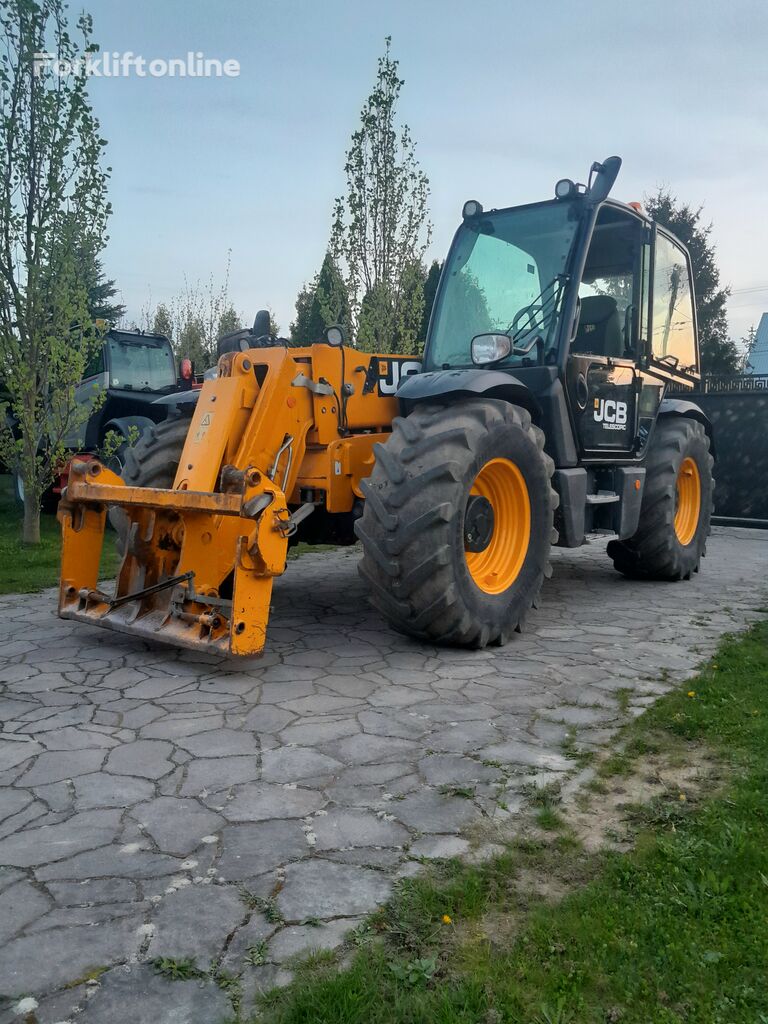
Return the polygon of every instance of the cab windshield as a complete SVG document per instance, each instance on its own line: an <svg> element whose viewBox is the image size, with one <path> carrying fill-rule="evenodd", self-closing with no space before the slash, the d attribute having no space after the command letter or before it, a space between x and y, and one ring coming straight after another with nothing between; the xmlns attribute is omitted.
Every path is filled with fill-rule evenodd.
<svg viewBox="0 0 768 1024"><path fill-rule="evenodd" d="M579 221L578 201L556 201L549 203L494 212L463 222L454 240L444 272L425 356L425 369L472 367L471 342L475 335L491 332L508 333L518 349L498 365L531 365L554 361L566 280L565 274Z"/></svg>
<svg viewBox="0 0 768 1024"><path fill-rule="evenodd" d="M137 335L128 341L111 337L108 342L110 387L134 390L161 390L175 385L176 379L174 359L169 345L144 339Z"/></svg>

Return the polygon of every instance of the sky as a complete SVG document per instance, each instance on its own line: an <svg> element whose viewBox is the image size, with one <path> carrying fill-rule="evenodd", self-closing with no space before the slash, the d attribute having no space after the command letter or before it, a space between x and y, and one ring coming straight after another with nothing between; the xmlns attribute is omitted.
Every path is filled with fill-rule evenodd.
<svg viewBox="0 0 768 1024"><path fill-rule="evenodd" d="M723 282L734 290L729 306L731 334L738 340L768 307L768 6L765 0L582 0L476 0L471 5L450 0L217 0L86 0L101 51L133 52L147 59L185 57L188 51L241 64L238 78L92 78L91 95L106 139L113 209L104 269L117 283L130 320L181 291L186 281L222 281L230 259L230 298L248 324L260 307L269 306L286 333L298 290L318 270L327 244L334 198L344 192L344 156L388 34L404 80L398 114L411 128L420 162L431 182L432 258L443 258L467 198L477 198L489 209L548 198L558 177L585 181L591 161L618 153L624 161L613 195L630 202L664 185L711 220Z"/></svg>

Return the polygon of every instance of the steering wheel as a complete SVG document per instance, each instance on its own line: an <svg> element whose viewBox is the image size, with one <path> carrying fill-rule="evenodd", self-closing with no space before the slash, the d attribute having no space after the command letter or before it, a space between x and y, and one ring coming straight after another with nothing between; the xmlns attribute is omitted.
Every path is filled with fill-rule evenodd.
<svg viewBox="0 0 768 1024"><path fill-rule="evenodd" d="M538 303L533 304L522 308L515 314L511 325L510 332L513 336L517 331L523 318L527 318L528 322L528 326L522 329L524 334L535 329L540 325L536 323L536 315L544 316L544 308L542 304Z"/></svg>

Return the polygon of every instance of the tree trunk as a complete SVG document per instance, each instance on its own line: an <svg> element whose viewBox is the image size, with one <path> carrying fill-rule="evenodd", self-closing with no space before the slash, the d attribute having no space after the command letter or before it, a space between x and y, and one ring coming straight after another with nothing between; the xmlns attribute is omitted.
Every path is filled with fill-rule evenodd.
<svg viewBox="0 0 768 1024"><path fill-rule="evenodd" d="M39 544L41 539L40 534L40 504L27 490L25 493L23 527L23 543L33 545Z"/></svg>

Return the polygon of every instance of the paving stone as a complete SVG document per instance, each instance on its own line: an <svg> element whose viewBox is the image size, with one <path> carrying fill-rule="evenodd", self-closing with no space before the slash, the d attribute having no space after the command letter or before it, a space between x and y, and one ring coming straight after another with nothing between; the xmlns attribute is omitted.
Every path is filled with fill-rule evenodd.
<svg viewBox="0 0 768 1024"><path fill-rule="evenodd" d="M420 717L405 714L389 715L380 712L369 711L360 713L358 719L366 733L386 737L395 737L407 739L417 739L421 737L431 728L431 724Z"/></svg>
<svg viewBox="0 0 768 1024"><path fill-rule="evenodd" d="M500 734L492 723L480 721L467 721L430 734L429 744L432 749L439 751L468 752L475 751L500 738Z"/></svg>
<svg viewBox="0 0 768 1024"><path fill-rule="evenodd" d="M239 925L243 923L249 912L233 887L220 885L184 887L163 898L153 919L155 931L151 946L152 956L181 958L188 957L196 958L201 967L220 954L227 937Z"/></svg>
<svg viewBox="0 0 768 1024"><path fill-rule="evenodd" d="M170 717L164 720L152 722L141 728L141 739L153 739L180 740L200 733L207 732L220 728L223 723L223 715L219 713L197 716L178 716Z"/></svg>
<svg viewBox="0 0 768 1024"><path fill-rule="evenodd" d="M126 697L135 700L148 700L161 698L188 685L188 679L177 677L158 677L149 679L144 679L135 685L127 687L124 692Z"/></svg>
<svg viewBox="0 0 768 1024"><path fill-rule="evenodd" d="M439 786L445 784L457 784L483 782L492 782L503 778L503 773L496 768L459 755L445 754L438 754L425 757L419 763L419 771L427 783L434 786Z"/></svg>
<svg viewBox="0 0 768 1024"><path fill-rule="evenodd" d="M221 834L223 851L217 867L226 881L239 881L259 876L308 853L309 849L302 829L297 821L267 821L254 824L231 825L224 828Z"/></svg>
<svg viewBox="0 0 768 1024"><path fill-rule="evenodd" d="M267 920L261 912L253 911L245 923L234 932L223 955L221 962L222 969L236 973L247 970L249 966L246 959L251 948L259 945L274 934L280 926Z"/></svg>
<svg viewBox="0 0 768 1024"><path fill-rule="evenodd" d="M119 825L119 812L111 810L100 810L77 814L59 823L24 830L0 840L0 862L13 866L24 867L46 864L64 859L80 852L108 844L115 838Z"/></svg>
<svg viewBox="0 0 768 1024"><path fill-rule="evenodd" d="M508 741L483 748L480 752L481 756L486 759L497 761L503 764L512 764L525 765L559 771L564 771L572 767L572 763L563 754L554 752L549 749L517 741Z"/></svg>
<svg viewBox="0 0 768 1024"><path fill-rule="evenodd" d="M77 809L86 810L101 807L127 807L138 801L149 799L154 793L154 785L149 781L129 776L112 775L104 773L93 773L78 777L73 780Z"/></svg>
<svg viewBox="0 0 768 1024"><path fill-rule="evenodd" d="M420 691L407 686L393 686L381 686L369 697L368 703L378 708L397 708L408 707L430 699L434 695L428 691Z"/></svg>
<svg viewBox="0 0 768 1024"><path fill-rule="evenodd" d="M249 710L245 713L239 710L228 715L229 725L237 722L238 726L257 734L272 733L278 733L296 719L295 715L281 708L268 705L260 705Z"/></svg>
<svg viewBox="0 0 768 1024"><path fill-rule="evenodd" d="M283 707L294 712L299 715L314 715L319 714L342 713L359 706L360 702L353 698L348 698L334 695L320 694L314 694L297 699L281 701Z"/></svg>
<svg viewBox="0 0 768 1024"><path fill-rule="evenodd" d="M388 898L392 886L384 875L370 869L339 864L319 859L313 859L297 864L291 864L286 869L284 886L277 898L279 908L286 922L301 921L313 916L321 920L369 913Z"/></svg>
<svg viewBox="0 0 768 1024"><path fill-rule="evenodd" d="M109 753L105 766L106 771L120 775L137 776L152 779L160 778L172 769L173 765L169 758L173 748L169 742L161 740L137 740L114 749Z"/></svg>
<svg viewBox="0 0 768 1024"><path fill-rule="evenodd" d="M25 926L46 914L51 906L50 900L26 879L22 879L0 892L0 946L3 945Z"/></svg>
<svg viewBox="0 0 768 1024"><path fill-rule="evenodd" d="M571 706L563 706L547 712L545 717L557 722L561 722L571 725L591 725L599 723L604 723L618 716L618 707L614 711L589 707Z"/></svg>
<svg viewBox="0 0 768 1024"><path fill-rule="evenodd" d="M402 848L387 848L358 847L339 850L323 851L324 858L340 863L354 864L362 866L392 868L403 859L404 855Z"/></svg>
<svg viewBox="0 0 768 1024"><path fill-rule="evenodd" d="M78 906L88 904L131 902L138 899L139 891L136 882L121 878L108 878L104 879L90 879L77 882L48 882L46 888L57 903L62 906Z"/></svg>
<svg viewBox="0 0 768 1024"><path fill-rule="evenodd" d="M316 850L336 850L349 847L390 846L401 846L409 840L410 836L407 830L396 822L383 819L374 814L357 811L337 809L313 820L312 829L316 837Z"/></svg>
<svg viewBox="0 0 768 1024"><path fill-rule="evenodd" d="M16 814L31 803L33 799L32 795L27 791L5 788L0 790L0 821Z"/></svg>
<svg viewBox="0 0 768 1024"><path fill-rule="evenodd" d="M38 754L44 749L39 743L25 740L9 740L0 736L0 771L14 768Z"/></svg>
<svg viewBox="0 0 768 1024"><path fill-rule="evenodd" d="M391 804L392 814L406 825L425 833L450 833L459 830L478 815L471 800L443 795L433 790L425 790L408 796L401 800Z"/></svg>
<svg viewBox="0 0 768 1024"><path fill-rule="evenodd" d="M268 958L278 963L283 963L297 956L305 956L315 951L335 949L343 943L347 934L359 925L362 917L348 917L326 922L318 926L288 926L280 930L269 943Z"/></svg>
<svg viewBox="0 0 768 1024"><path fill-rule="evenodd" d="M47 812L47 807L43 802L35 800L14 815L7 817L0 827L0 838L9 837L29 826L31 827L33 823L41 821L45 816Z"/></svg>
<svg viewBox="0 0 768 1024"><path fill-rule="evenodd" d="M132 810L131 815L145 827L146 832L153 838L157 846L162 852L183 855L190 853L201 843L202 838L217 831L224 824L224 820L220 815L201 806L196 800L171 797L159 797L154 800L136 805Z"/></svg>
<svg viewBox="0 0 768 1024"><path fill-rule="evenodd" d="M20 880L26 877L23 871L0 864L0 893Z"/></svg>
<svg viewBox="0 0 768 1024"><path fill-rule="evenodd" d="M309 555L275 584L267 656L236 663L114 635L53 617L55 594L0 598L0 642L29 644L23 665L0 646L0 722L0 838L37 846L41 834L69 836L81 814L102 807L124 816L114 841L33 869L0 868L0 893L43 881L57 906L28 924L37 945L26 947L39 976L48 971L49 944L59 932L77 949L103 934L87 965L130 960L141 946L150 958L145 900L157 915L172 894L244 889L267 898L285 873L284 899L297 901L282 943L301 940L312 901L328 901L317 916L354 917L384 898L392 879L420 870L403 850L383 844L415 831L412 857L474 856L458 833L484 812L510 828L525 799L518 788L528 779L571 779L575 765L562 756L562 740L575 731L577 745L612 742L618 710L616 690L626 688L635 713L713 651L719 636L756 618L766 584L755 568L765 561L765 535L714 529L704 573L681 589L652 584L640 588L618 578L604 555L604 543L553 552L555 572L525 633L504 648L467 651L430 647L397 635L368 607L353 551ZM242 905L243 925L236 925L230 948L247 996L291 976L282 966L242 967L250 928L251 944L271 938L273 926ZM42 1024L69 1019L74 1003L41 993ZM174 809L187 806L213 816L187 835L174 826ZM152 831L141 832L133 815L146 803L157 810L151 827L174 854L157 853ZM126 946L112 945L111 930L125 913ZM54 993L60 971L54 954L44 991ZM508 772L511 784L500 791L506 811L489 798ZM475 801L449 795L451 787L477 790ZM172 1012L163 1007L149 1014L159 1024ZM356 894L365 909L342 905ZM112 752L89 745L119 741ZM367 889L369 881L383 887L374 898ZM500 760L506 771L480 762ZM683 641L695 633L695 651Z"/></svg>
<svg viewBox="0 0 768 1024"><path fill-rule="evenodd" d="M92 987L83 984L69 987L48 997L40 997L35 1015L36 1020L42 1024L52 1024L71 1021L79 1011L80 1006L85 1004L87 998L91 993ZM22 1024L23 1019L14 1015L13 1024ZM6 1024L1 1016L0 1021Z"/></svg>
<svg viewBox="0 0 768 1024"><path fill-rule="evenodd" d="M264 751L262 758L262 776L266 781L285 782L331 777L343 767L339 761L308 747L284 747L279 749Z"/></svg>
<svg viewBox="0 0 768 1024"><path fill-rule="evenodd" d="M258 752L258 743L256 737L248 732L222 728L178 739L178 744L197 757L215 758L236 755L251 755Z"/></svg>
<svg viewBox="0 0 768 1024"><path fill-rule="evenodd" d="M117 745L119 741L107 735L87 729L72 726L40 733L38 737L39 741L47 750L67 750L76 751L89 748L109 749Z"/></svg>
<svg viewBox="0 0 768 1024"><path fill-rule="evenodd" d="M119 846L115 844L79 854L64 860L52 863L35 870L36 877L42 881L58 879L89 879L95 877L151 878L176 873L179 869L178 859L148 851L138 843L128 843Z"/></svg>
<svg viewBox="0 0 768 1024"><path fill-rule="evenodd" d="M55 928L78 926L99 926L106 922L127 917L133 917L140 923L143 917L150 908L150 904L138 901L133 903L102 904L98 906L84 907L58 907L51 910L44 916L27 926L26 933L31 934Z"/></svg>
<svg viewBox="0 0 768 1024"><path fill-rule="evenodd" d="M16 938L5 944L0 962L0 991L14 997L37 994L57 989L71 982L96 965L102 965L129 958L137 946L137 921L127 918L119 921L103 923L97 927L85 926L54 929ZM113 1023L118 1018L103 1018ZM78 1017L78 1022L89 1019L84 1017Z"/></svg>
<svg viewBox="0 0 768 1024"><path fill-rule="evenodd" d="M298 788L289 789L284 786L267 783L256 782L237 788L232 799L222 807L222 814L231 821L257 821L290 818L301 818L312 813L322 806L324 799L317 791Z"/></svg>
<svg viewBox="0 0 768 1024"><path fill-rule="evenodd" d="M231 1016L231 1006L226 994L211 981L188 980L170 982L158 974L148 965L133 965L127 968L115 968L102 977L100 985L77 1018L78 1024L167 1024L219 1024Z"/></svg>
<svg viewBox="0 0 768 1024"><path fill-rule="evenodd" d="M390 737L383 737L364 734L358 734L340 741L325 745L325 749L329 751L336 757L348 764L365 764L398 758L413 753L420 748L412 741Z"/></svg>
<svg viewBox="0 0 768 1024"><path fill-rule="evenodd" d="M280 735L281 741L287 744L295 744L311 746L355 734L360 732L360 726L355 719L316 721L310 724L300 722L285 729Z"/></svg>
<svg viewBox="0 0 768 1024"><path fill-rule="evenodd" d="M469 852L470 846L468 841L458 836L430 836L416 841L411 846L409 852L411 856L432 859L436 859L462 857Z"/></svg>
<svg viewBox="0 0 768 1024"><path fill-rule="evenodd" d="M180 790L181 796L199 796L204 793L215 793L258 778L259 774L258 759L255 755L248 756L230 756L213 759L195 759L187 766L185 778Z"/></svg>

